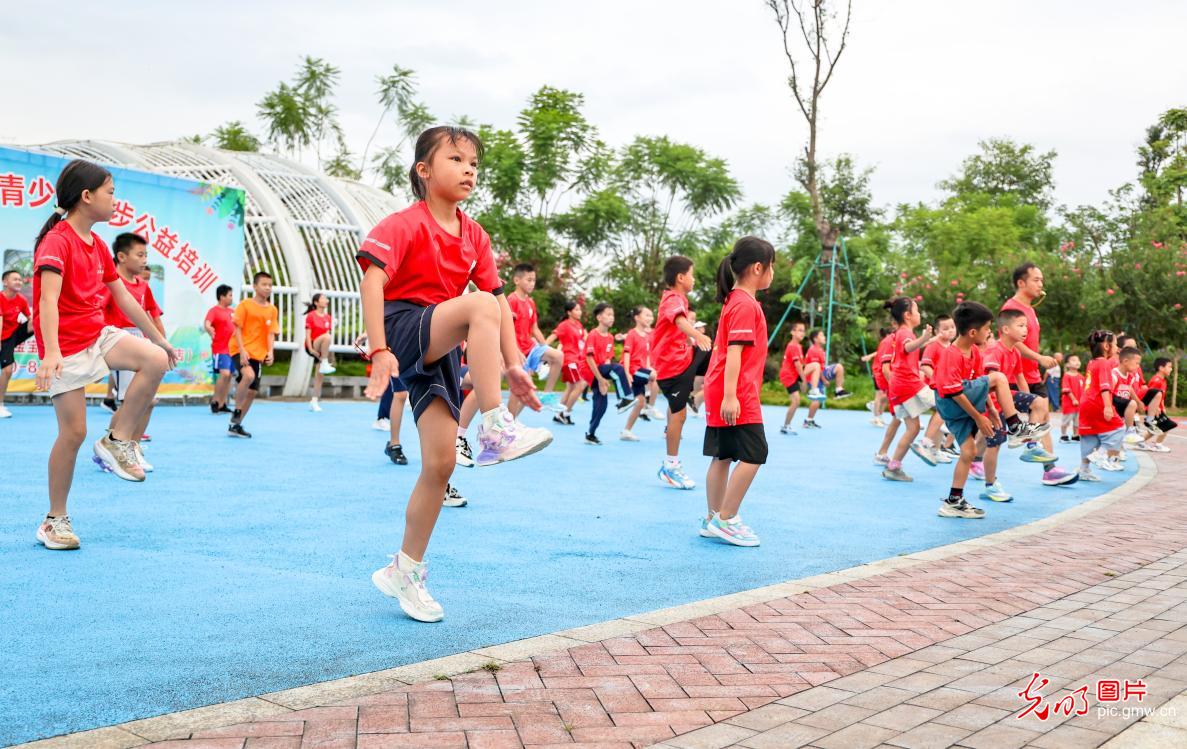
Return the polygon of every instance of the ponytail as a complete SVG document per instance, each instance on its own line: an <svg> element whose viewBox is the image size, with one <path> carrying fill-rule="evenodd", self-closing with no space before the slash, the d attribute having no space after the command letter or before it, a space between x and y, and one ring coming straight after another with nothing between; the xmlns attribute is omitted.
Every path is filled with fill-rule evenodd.
<svg viewBox="0 0 1187 749"><path fill-rule="evenodd" d="M306 303L306 308L304 314L308 314L316 309L318 301L323 297L323 294L319 292L314 294L309 302Z"/></svg>
<svg viewBox="0 0 1187 749"><path fill-rule="evenodd" d="M34 243L34 251L51 230L78 204L84 191L96 191L111 178L110 172L102 167L81 159L75 159L68 163L59 175L55 187L55 192L57 204L53 212L42 227Z"/></svg>
<svg viewBox="0 0 1187 749"><path fill-rule="evenodd" d="M745 236L737 240L730 253L719 264L716 277L717 289L717 301L723 303L735 286L738 275L744 272L746 268L756 263L760 264L765 268L769 267L774 260L775 252L774 248L768 241L752 236Z"/></svg>
<svg viewBox="0 0 1187 749"><path fill-rule="evenodd" d="M888 310L896 323L903 324L905 316L915 301L908 296L900 296L894 298L889 301L884 303L884 308Z"/></svg>

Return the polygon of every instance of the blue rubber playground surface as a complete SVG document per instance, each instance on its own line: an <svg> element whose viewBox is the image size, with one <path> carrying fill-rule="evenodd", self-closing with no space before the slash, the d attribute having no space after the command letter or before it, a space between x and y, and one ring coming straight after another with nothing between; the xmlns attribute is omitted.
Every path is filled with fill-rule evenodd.
<svg viewBox="0 0 1187 749"><path fill-rule="evenodd" d="M0 497L0 671L0 745L81 730L390 667L850 566L1001 530L1064 510L1121 484L1134 473L1104 474L1104 482L1052 489L1038 484L1039 468L1003 454L1001 479L1017 498L1010 504L977 503L989 510L983 521L959 521L935 516L952 474L950 467L930 468L909 455L904 468L917 478L913 484L886 483L870 460L882 432L867 424L868 413L825 411L818 418L824 429L792 436L778 434L783 409L765 409L772 454L746 499L742 515L763 539L761 548L739 550L697 537L705 493L666 488L654 476L663 453L662 423L638 424L639 444L616 440L625 417L611 413L601 425L602 448L582 444L589 404L579 406L576 427L556 427L554 444L537 456L492 468L458 469L454 479L471 506L444 510L429 550L430 588L447 612L444 623L416 624L373 588L369 577L398 547L405 502L420 463L415 431L407 417L404 438L411 465L393 466L382 453L385 435L371 429L374 405L330 402L319 415L299 403L259 403L245 425L256 437L249 441L225 437L226 419L201 408L160 407L153 417L148 457L157 468L145 484L132 484L101 473L89 460L89 442L77 466L70 513L84 546L77 552L49 552L35 543L33 531L46 510L45 465L55 428L51 408L13 407L14 418L0 422L4 487ZM681 456L701 484L708 461L699 456L704 422L689 419ZM88 417L92 440L100 435L108 415L93 407ZM1074 465L1077 445L1060 448L1065 467ZM541 426L548 416L527 413L524 421Z"/></svg>

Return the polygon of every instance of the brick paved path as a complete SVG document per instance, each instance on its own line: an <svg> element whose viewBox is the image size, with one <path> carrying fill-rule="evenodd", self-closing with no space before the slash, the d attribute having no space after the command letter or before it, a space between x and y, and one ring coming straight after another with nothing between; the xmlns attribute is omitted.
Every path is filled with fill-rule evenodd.
<svg viewBox="0 0 1187 749"><path fill-rule="evenodd" d="M1179 452L1159 458L1158 475L1136 494L1029 536L804 593L649 629L486 670L405 686L338 703L288 712L149 745L182 749L391 749L402 747L624 749L658 744L671 747L788 747L806 744L853 747L888 741L904 746L945 746L957 740L974 747L1096 745L1134 721L1074 718L1059 725L1009 724L1010 711L1025 706L1013 693L1020 679L1039 669L1052 681L1044 693L1099 673L1122 678L1150 675L1150 699L1166 700L1187 686L1187 554L1187 504L1183 503L1187 464ZM130 723L105 745L119 748L145 742Z"/></svg>

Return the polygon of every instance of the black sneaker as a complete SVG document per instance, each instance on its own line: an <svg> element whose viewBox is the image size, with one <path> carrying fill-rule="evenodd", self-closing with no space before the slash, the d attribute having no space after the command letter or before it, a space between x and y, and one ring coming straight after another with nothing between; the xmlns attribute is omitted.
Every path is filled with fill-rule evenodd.
<svg viewBox="0 0 1187 749"><path fill-rule="evenodd" d="M1074 435L1070 438L1072 442L1080 442L1080 436L1078 435Z"/></svg>
<svg viewBox="0 0 1187 749"><path fill-rule="evenodd" d="M571 423L570 421L566 420L564 412L560 413L556 413L553 417L552 421L559 424L563 425L567 425Z"/></svg>
<svg viewBox="0 0 1187 749"><path fill-rule="evenodd" d="M402 449L402 446L397 444L395 445L389 443L385 448L384 452L395 465L407 465L408 461Z"/></svg>
<svg viewBox="0 0 1187 749"><path fill-rule="evenodd" d="M941 448L941 451L951 456L958 458L960 455L960 450L954 445L951 445Z"/></svg>
<svg viewBox="0 0 1187 749"><path fill-rule="evenodd" d="M218 412L219 414L226 413L233 413L232 409L228 407L229 406L225 403L219 405Z"/></svg>
<svg viewBox="0 0 1187 749"><path fill-rule="evenodd" d="M1060 438L1060 442L1063 443L1070 443L1071 439L1066 435L1062 435Z"/></svg>
<svg viewBox="0 0 1187 749"><path fill-rule="evenodd" d="M219 407L216 402L212 400L209 404L210 410L213 415L219 413Z"/></svg>
<svg viewBox="0 0 1187 749"><path fill-rule="evenodd" d="M950 498L942 502L939 510L938 515L942 517L947 517L971 519L979 519L984 518L985 514L984 510L971 505L962 497L958 501L954 501Z"/></svg>
<svg viewBox="0 0 1187 749"><path fill-rule="evenodd" d="M820 429L821 427L818 423L813 420L805 420L803 423L803 428L808 429Z"/></svg>
<svg viewBox="0 0 1187 749"><path fill-rule="evenodd" d="M852 393L843 389L836 389L834 397L837 400L848 398L852 396Z"/></svg>
<svg viewBox="0 0 1187 749"><path fill-rule="evenodd" d="M102 408L112 414L116 413L118 406L117 402L111 398L104 398L102 401Z"/></svg>
<svg viewBox="0 0 1187 749"><path fill-rule="evenodd" d="M624 398L619 400L616 407L618 413L622 413L630 409L634 405L635 401L631 399Z"/></svg>
<svg viewBox="0 0 1187 749"><path fill-rule="evenodd" d="M585 444L592 445L597 445L599 446L603 444L595 435L591 434L586 434L584 440L585 438Z"/></svg>
<svg viewBox="0 0 1187 749"><path fill-rule="evenodd" d="M642 421L649 422L653 419L648 415L646 406L639 414L639 419L644 420Z"/></svg>
<svg viewBox="0 0 1187 749"><path fill-rule="evenodd" d="M228 436L233 437L250 439L253 436L243 428L241 424L231 424L227 431Z"/></svg>

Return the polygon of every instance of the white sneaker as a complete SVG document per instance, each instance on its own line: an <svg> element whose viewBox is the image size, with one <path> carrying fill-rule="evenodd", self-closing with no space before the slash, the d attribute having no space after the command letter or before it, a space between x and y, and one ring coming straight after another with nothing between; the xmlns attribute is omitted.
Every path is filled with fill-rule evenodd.
<svg viewBox="0 0 1187 749"><path fill-rule="evenodd" d="M390 420L386 418L380 418L375 421L372 426L373 429L379 431L390 431Z"/></svg>
<svg viewBox="0 0 1187 749"><path fill-rule="evenodd" d="M468 503L467 499L451 484L447 483L447 487L443 502L443 507L457 508L458 507L465 507Z"/></svg>
<svg viewBox="0 0 1187 749"><path fill-rule="evenodd" d="M488 466L527 456L546 448L551 442L554 436L546 429L525 426L503 409L498 419L488 428L480 424L478 437L480 449L476 460L477 466Z"/></svg>
<svg viewBox="0 0 1187 749"><path fill-rule="evenodd" d="M474 467L475 463L471 448L465 436L459 435L456 440L455 447L456 457L455 461L457 465L464 467Z"/></svg>
<svg viewBox="0 0 1187 749"><path fill-rule="evenodd" d="M624 441L633 442L638 442L639 438L632 432L630 430L624 429L620 434L620 440Z"/></svg>
<svg viewBox="0 0 1187 749"><path fill-rule="evenodd" d="M1080 481L1089 482L1098 482L1101 480L1099 476L1091 470L1091 464L1088 466L1082 466L1078 473Z"/></svg>
<svg viewBox="0 0 1187 749"><path fill-rule="evenodd" d="M1167 453L1171 452L1171 449L1163 443L1154 443L1151 447L1151 451L1162 453Z"/></svg>
<svg viewBox="0 0 1187 749"><path fill-rule="evenodd" d="M336 368L331 364L327 361L323 361L319 366L319 372L324 375L331 374L335 372Z"/></svg>
<svg viewBox="0 0 1187 749"><path fill-rule="evenodd" d="M1141 437L1137 431L1133 429L1128 429L1125 434L1123 441L1125 444L1132 445L1141 442Z"/></svg>
<svg viewBox="0 0 1187 749"><path fill-rule="evenodd" d="M437 622L443 620L443 609L428 592L426 587L427 575L427 564L423 561L414 565L409 569L403 569L398 565L399 553L396 553L389 565L372 573L372 580L376 587L386 596L396 598L401 608L409 617L422 622Z"/></svg>
<svg viewBox="0 0 1187 749"><path fill-rule="evenodd" d="M0 406L0 418L12 418L12 413L8 409L1 405Z"/></svg>
<svg viewBox="0 0 1187 749"><path fill-rule="evenodd" d="M650 409L650 415L652 419L659 420L663 420L667 417L665 414L660 412L657 407L653 406Z"/></svg>
<svg viewBox="0 0 1187 749"><path fill-rule="evenodd" d="M868 421L873 426L879 428L886 428L886 423L879 417L875 416Z"/></svg>
<svg viewBox="0 0 1187 749"><path fill-rule="evenodd" d="M141 467L146 472L153 472L154 467L145 459L142 446L139 442L134 442L134 451Z"/></svg>
<svg viewBox="0 0 1187 749"><path fill-rule="evenodd" d="M1115 458L1107 458L1098 465L1103 470L1114 472L1119 472L1124 470L1124 466L1122 462Z"/></svg>
<svg viewBox="0 0 1187 749"><path fill-rule="evenodd" d="M309 410L313 412L321 412L322 410L318 402L318 398L312 398L309 405Z"/></svg>

